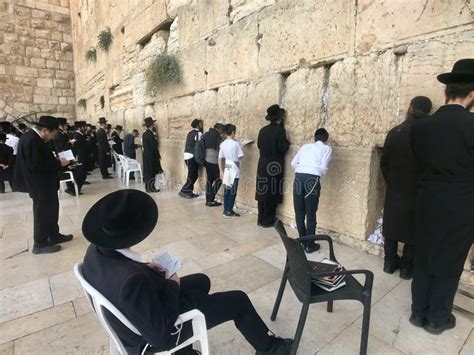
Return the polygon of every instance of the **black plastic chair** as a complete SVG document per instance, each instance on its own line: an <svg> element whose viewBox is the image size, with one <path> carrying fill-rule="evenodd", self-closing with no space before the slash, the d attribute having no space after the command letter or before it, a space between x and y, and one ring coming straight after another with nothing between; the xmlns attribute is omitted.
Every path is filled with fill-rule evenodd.
<svg viewBox="0 0 474 355"><path fill-rule="evenodd" d="M333 301L340 300L358 300L364 305L362 331L360 349L360 354L366 354L368 341L372 291L373 281L373 272L366 270L350 270L338 272L315 273L311 271L313 262L307 260L306 256L300 243L304 241L327 241L329 244L329 254L330 260L337 262L334 252L332 239L326 235L308 236L301 238L293 239L288 236L284 227L281 221L277 220L274 226L281 238L285 247L287 254L287 259L282 279L271 317L273 322L276 318L287 281L288 280L293 290L299 301L303 304L291 352L292 355L296 354L301 338L306 320L310 304L314 303L327 302L327 312L333 312ZM311 276L328 276L345 275L345 279L346 285L338 289L331 292L327 292L313 284L311 280ZM365 274L365 282L363 286L351 275L356 274Z"/></svg>

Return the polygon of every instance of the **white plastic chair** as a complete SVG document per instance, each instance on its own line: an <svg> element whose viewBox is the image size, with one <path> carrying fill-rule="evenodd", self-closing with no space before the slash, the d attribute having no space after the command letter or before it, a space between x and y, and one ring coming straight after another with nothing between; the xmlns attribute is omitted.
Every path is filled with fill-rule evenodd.
<svg viewBox="0 0 474 355"><path fill-rule="evenodd" d="M69 178L62 180L60 180L60 184L61 188L63 191L64 193L64 184L65 186L67 182L71 182L74 184L75 194L76 198L79 197L79 190L77 184L74 179L73 172L68 170L69 171L65 171L64 173L69 175Z"/></svg>
<svg viewBox="0 0 474 355"><path fill-rule="evenodd" d="M139 173L141 183L143 183L143 176L141 166L141 164L136 160L128 158L123 155L118 155L121 163L122 163L123 175L124 182L128 188L129 186L130 174L131 172L138 173Z"/></svg>
<svg viewBox="0 0 474 355"><path fill-rule="evenodd" d="M77 263L74 267L74 274L81 284L87 299L94 312L110 338L110 353L113 354L117 351L122 355L127 355L126 350L120 339L112 328L105 316L104 309L106 309L111 313L128 328L137 335L141 336L140 332L128 320L119 310L91 285L84 278L82 272L82 263ZM195 309L179 315L175 325L176 327L188 321L192 321L193 336L174 348L163 352L155 353L161 355L170 355L177 351L186 347L198 341L200 342L201 346L202 355L209 355L209 351L206 321L204 316L199 310ZM146 351L145 347L142 354Z"/></svg>
<svg viewBox="0 0 474 355"><path fill-rule="evenodd" d="M119 154L118 154L114 151L112 151L113 156L115 163L115 169L116 177L117 175L120 179L122 176L122 164L120 159Z"/></svg>

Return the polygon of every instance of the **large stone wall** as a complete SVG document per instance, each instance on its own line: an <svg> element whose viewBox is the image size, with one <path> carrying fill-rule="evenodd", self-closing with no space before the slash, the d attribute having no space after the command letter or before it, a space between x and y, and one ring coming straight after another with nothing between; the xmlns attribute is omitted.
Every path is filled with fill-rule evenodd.
<svg viewBox="0 0 474 355"><path fill-rule="evenodd" d="M318 217L320 227L333 232L349 243L357 242L362 246L374 227L383 204L383 184L378 168L381 145L389 128L403 120L409 100L416 95L428 95L438 107L443 101L443 86L436 82L436 74L450 69L456 59L474 56L474 4L467 0L144 0L105 0L99 1L71 0L77 99L87 99L87 109L76 109L80 118L94 121L101 115L107 116L113 123L140 129L143 118L151 114L157 120L164 167L170 169L174 182L183 182L186 170L182 161L183 140L193 118L204 118L206 129L219 120L236 123L239 136L256 139L259 129L267 123L264 119L266 106L281 103L289 111L286 126L292 146L287 157L287 193L278 214L289 221L293 216L291 189L292 172L288 165L300 145L311 140L312 132L322 125L329 130L334 153L329 172L323 180L323 189ZM164 85L154 97L146 96L144 71L155 54L175 53L181 62L183 77L181 84ZM258 149L253 145L246 148L237 202L255 208L254 193ZM115 38L109 52L97 51L97 62L86 62L85 51L96 45L98 33L109 26ZM105 106L100 105L100 96L104 96Z"/></svg>
<svg viewBox="0 0 474 355"><path fill-rule="evenodd" d="M50 113L72 119L75 115L75 89L69 0L0 0L0 120L12 120L30 114L37 114Z"/></svg>

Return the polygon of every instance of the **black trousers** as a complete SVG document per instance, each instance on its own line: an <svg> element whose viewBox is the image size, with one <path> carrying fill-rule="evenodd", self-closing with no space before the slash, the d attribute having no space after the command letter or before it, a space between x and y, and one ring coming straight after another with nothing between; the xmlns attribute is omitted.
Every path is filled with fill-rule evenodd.
<svg viewBox="0 0 474 355"><path fill-rule="evenodd" d="M83 166L78 166L73 169L72 170L74 179L78 187L78 191L80 192L83 185L86 180L87 176L86 173L82 167ZM66 183L68 191L74 191L74 185L71 181ZM65 174L63 175L62 173L61 178L61 179L68 178L69 176Z"/></svg>
<svg viewBox="0 0 474 355"><path fill-rule="evenodd" d="M58 235L59 231L58 219L59 213L59 202L57 193L55 192L44 198L36 198L32 197L33 201L34 232L34 243L39 246L45 246L49 244L49 239Z"/></svg>
<svg viewBox="0 0 474 355"><path fill-rule="evenodd" d="M196 162L194 158L189 159L185 160L185 163L188 169L188 172L187 179L181 190L182 193L187 194L192 194L194 189L194 185L198 178L199 166L197 162Z"/></svg>
<svg viewBox="0 0 474 355"><path fill-rule="evenodd" d="M404 243L404 245L402 257L400 259L400 268L405 269L413 269L414 265L414 245ZM399 259L398 252L398 242L389 238L385 238L384 243L384 252L385 256L384 257L385 261L396 261Z"/></svg>
<svg viewBox="0 0 474 355"><path fill-rule="evenodd" d="M240 332L255 349L261 351L268 351L272 346L274 341L273 337L269 335L269 330L258 314L247 295L247 294L241 291L232 291L209 294L211 285L208 277L203 274L193 274L182 278L180 287L181 299L181 305L180 312L183 313L192 309L198 309L203 313L206 319L207 328L210 329L218 325L229 321L233 321ZM191 326L188 324L183 329L180 338L180 343L189 338L192 334ZM176 346L177 335L173 335L165 348L169 349ZM150 348L150 352L156 351L156 349ZM180 354L179 350L176 354ZM157 349L160 351L164 349Z"/></svg>
<svg viewBox="0 0 474 355"><path fill-rule="evenodd" d="M440 277L415 269L412 284L412 313L417 316L424 317L429 321L437 325L444 324L448 319L452 312L453 301L459 284L459 277Z"/></svg>
<svg viewBox="0 0 474 355"><path fill-rule="evenodd" d="M275 222L276 217L276 212L278 204L274 199L267 199L269 200L262 201L258 201L258 224L269 226L267 225L273 225Z"/></svg>
<svg viewBox="0 0 474 355"><path fill-rule="evenodd" d="M222 181L220 178L220 173L218 164L214 164L206 162L205 165L207 177L206 192L206 202L213 202L217 193L222 185Z"/></svg>
<svg viewBox="0 0 474 355"><path fill-rule="evenodd" d="M296 172L293 187L293 199L296 223L299 236L300 237L311 235L315 235L317 222L316 213L318 208L321 188L320 181L320 177L316 175L297 173Z"/></svg>
<svg viewBox="0 0 474 355"><path fill-rule="evenodd" d="M108 167L109 167L111 162L110 159L110 155L106 154L108 153L106 152L99 151L98 158L99 166L102 177L104 177L109 176Z"/></svg>

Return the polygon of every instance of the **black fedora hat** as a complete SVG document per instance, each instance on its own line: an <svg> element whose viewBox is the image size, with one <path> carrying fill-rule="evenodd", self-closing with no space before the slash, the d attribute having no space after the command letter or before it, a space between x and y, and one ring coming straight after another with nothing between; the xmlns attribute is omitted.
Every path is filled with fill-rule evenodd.
<svg viewBox="0 0 474 355"><path fill-rule="evenodd" d="M104 124L108 122L105 117L100 117L98 123L100 124Z"/></svg>
<svg viewBox="0 0 474 355"><path fill-rule="evenodd" d="M151 125L157 121L155 120L151 117L147 117L144 119L144 123L145 127L147 125Z"/></svg>
<svg viewBox="0 0 474 355"><path fill-rule="evenodd" d="M63 117L58 117L56 118L57 120L59 125L63 125L67 124L67 119Z"/></svg>
<svg viewBox="0 0 474 355"><path fill-rule="evenodd" d="M123 126L119 125L116 125L115 129L118 130L123 130Z"/></svg>
<svg viewBox="0 0 474 355"><path fill-rule="evenodd" d="M276 104L269 107L268 106L266 120L271 121L272 121L284 118L286 111L278 105Z"/></svg>
<svg viewBox="0 0 474 355"><path fill-rule="evenodd" d="M141 242L153 231L158 219L158 208L154 200L147 194L141 191L132 189L126 189L114 192L107 195L94 204L87 213L83 221L82 230L85 237L91 243L110 249L121 249L128 248Z"/></svg>
<svg viewBox="0 0 474 355"><path fill-rule="evenodd" d="M35 123L36 125L37 126L45 128L52 130L57 130L59 125L58 122L58 121L55 117L51 116L41 116L39 119L39 121Z"/></svg>
<svg viewBox="0 0 474 355"><path fill-rule="evenodd" d="M8 139L5 133L0 132L0 141L6 141Z"/></svg>
<svg viewBox="0 0 474 355"><path fill-rule="evenodd" d="M454 64L451 72L438 75L437 80L444 84L465 83L470 83L474 82L474 58L470 58L464 59L459 60Z"/></svg>

